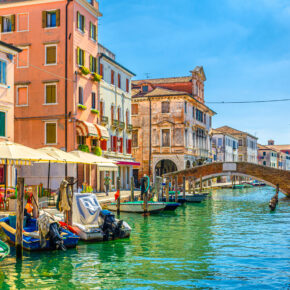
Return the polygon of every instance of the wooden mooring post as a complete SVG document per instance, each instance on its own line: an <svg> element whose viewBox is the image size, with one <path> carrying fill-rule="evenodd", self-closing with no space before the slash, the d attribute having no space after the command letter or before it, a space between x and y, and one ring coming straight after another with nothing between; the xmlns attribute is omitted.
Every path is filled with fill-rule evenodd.
<svg viewBox="0 0 290 290"><path fill-rule="evenodd" d="M279 184L277 184L276 187L276 192L275 194L271 199L269 203L269 208L272 210L270 211L274 211L275 210L278 203L279 188Z"/></svg>
<svg viewBox="0 0 290 290"><path fill-rule="evenodd" d="M166 202L169 202L169 181L170 180L166 179L165 193L166 197Z"/></svg>
<svg viewBox="0 0 290 290"><path fill-rule="evenodd" d="M200 190L198 191L202 192L203 187L202 182L202 176L200 176Z"/></svg>
<svg viewBox="0 0 290 290"><path fill-rule="evenodd" d="M135 177L131 176L131 201L134 201L135 197L134 196L134 186L135 188L134 183L134 178Z"/></svg>
<svg viewBox="0 0 290 290"><path fill-rule="evenodd" d="M121 193L120 189L121 185L120 177L117 177L117 191L119 191L119 195L117 199L117 214L120 215L120 205L121 197Z"/></svg>
<svg viewBox="0 0 290 290"><path fill-rule="evenodd" d="M67 190L67 196L69 201L70 199L71 203L69 204L70 206L70 210L66 212L66 218L68 225L72 225L73 213L73 191L74 181L74 177L66 177L66 179L68 183Z"/></svg>
<svg viewBox="0 0 290 290"><path fill-rule="evenodd" d="M23 252L23 231L24 211L24 178L17 177L17 186L18 190L17 195L17 202L16 221L16 237L15 241L16 255L17 258L22 258Z"/></svg>
<svg viewBox="0 0 290 290"><path fill-rule="evenodd" d="M185 189L186 183L186 179L184 175L183 178L183 199L185 199L186 191L186 187Z"/></svg>
<svg viewBox="0 0 290 290"><path fill-rule="evenodd" d="M32 201L33 209L33 218L38 218L39 214L39 208L38 195L37 186L33 185L35 186L32 186L33 197Z"/></svg>
<svg viewBox="0 0 290 290"><path fill-rule="evenodd" d="M178 176L175 176L175 202L178 202Z"/></svg>

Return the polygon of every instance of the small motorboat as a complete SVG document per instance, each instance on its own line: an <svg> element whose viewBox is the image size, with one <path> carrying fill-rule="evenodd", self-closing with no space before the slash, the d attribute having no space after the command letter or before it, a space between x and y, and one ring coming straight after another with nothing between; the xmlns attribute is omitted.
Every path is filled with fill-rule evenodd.
<svg viewBox="0 0 290 290"><path fill-rule="evenodd" d="M256 187L265 186L266 186L266 183L256 180L253 181L248 183L249 184L252 186Z"/></svg>
<svg viewBox="0 0 290 290"><path fill-rule="evenodd" d="M65 250L65 248L75 248L79 240L79 237L69 231L58 226L56 222L49 225L49 230L47 236L42 240L38 225L38 220L32 218L28 219L24 216L23 239L23 248L28 251L43 250L49 250L58 249ZM8 216L0 220L0 225L8 239L10 243L15 244L16 234L16 216Z"/></svg>
<svg viewBox="0 0 290 290"><path fill-rule="evenodd" d="M10 248L9 245L8 245L2 241L0 239L0 261L1 261L6 257L8 256L10 252Z"/></svg>
<svg viewBox="0 0 290 290"><path fill-rule="evenodd" d="M72 225L67 225L64 221L60 222L63 228L65 228L71 231L79 236L81 240L89 241L105 241L126 238L130 237L131 232L131 228L125 221L116 219L114 214L107 210L102 210L97 198L94 194L86 193L74 193L73 204L73 210Z"/></svg>
<svg viewBox="0 0 290 290"><path fill-rule="evenodd" d="M144 201L136 201L132 202L121 202L120 205L120 210L121 212L140 213L144 213ZM147 206L148 204L147 212L150 213L156 213L164 210L166 206L166 203L164 202L154 202L148 201ZM108 205L108 209L113 211L117 211L117 203L112 203Z"/></svg>
<svg viewBox="0 0 290 290"><path fill-rule="evenodd" d="M199 203L200 203L207 198L207 197L209 193L196 193L194 194L186 194L185 196L186 202Z"/></svg>

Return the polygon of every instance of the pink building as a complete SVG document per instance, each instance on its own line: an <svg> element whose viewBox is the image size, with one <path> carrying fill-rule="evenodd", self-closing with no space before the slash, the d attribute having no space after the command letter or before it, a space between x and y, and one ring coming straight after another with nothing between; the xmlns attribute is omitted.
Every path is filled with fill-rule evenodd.
<svg viewBox="0 0 290 290"><path fill-rule="evenodd" d="M108 137L107 130L99 125L98 114L99 78L97 74L98 32L98 19L101 15L97 1L77 0L73 1L63 0L41 0L37 1L27 0L5 0L0 2L0 14L1 36L3 40L22 49L22 51L18 56L15 67L15 141L34 148L38 148L46 146L54 146L69 151L79 148L86 150L93 151L99 146L100 140ZM83 169L78 173L82 177Z"/></svg>

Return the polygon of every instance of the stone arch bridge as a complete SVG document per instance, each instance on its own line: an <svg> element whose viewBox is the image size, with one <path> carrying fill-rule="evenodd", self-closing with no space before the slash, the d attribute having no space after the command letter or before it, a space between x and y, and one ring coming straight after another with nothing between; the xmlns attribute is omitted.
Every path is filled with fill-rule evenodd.
<svg viewBox="0 0 290 290"><path fill-rule="evenodd" d="M257 180L263 181L267 184L273 187L279 186L279 190L287 196L290 197L290 171L283 170L251 163L245 162L219 162L198 166L192 168L173 172L163 175L167 178L174 177L183 177L190 178L190 177L198 179L202 178L203 180L213 178L219 176L229 175L242 176L247 176L253 178Z"/></svg>

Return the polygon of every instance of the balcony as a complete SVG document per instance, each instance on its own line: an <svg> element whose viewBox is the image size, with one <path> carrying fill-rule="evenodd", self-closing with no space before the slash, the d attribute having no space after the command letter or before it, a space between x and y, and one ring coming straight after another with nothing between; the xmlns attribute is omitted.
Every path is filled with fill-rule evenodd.
<svg viewBox="0 0 290 290"><path fill-rule="evenodd" d="M131 124L127 124L127 130L128 132L132 132L133 128L133 125Z"/></svg>
<svg viewBox="0 0 290 290"><path fill-rule="evenodd" d="M108 124L108 117L106 116L102 116L101 119L101 125L105 126L106 125Z"/></svg>
<svg viewBox="0 0 290 290"><path fill-rule="evenodd" d="M114 128L118 128L119 126L119 121L117 120L112 120L112 127Z"/></svg>
<svg viewBox="0 0 290 290"><path fill-rule="evenodd" d="M125 128L125 123L121 121L119 121L119 128L120 130L124 130Z"/></svg>

